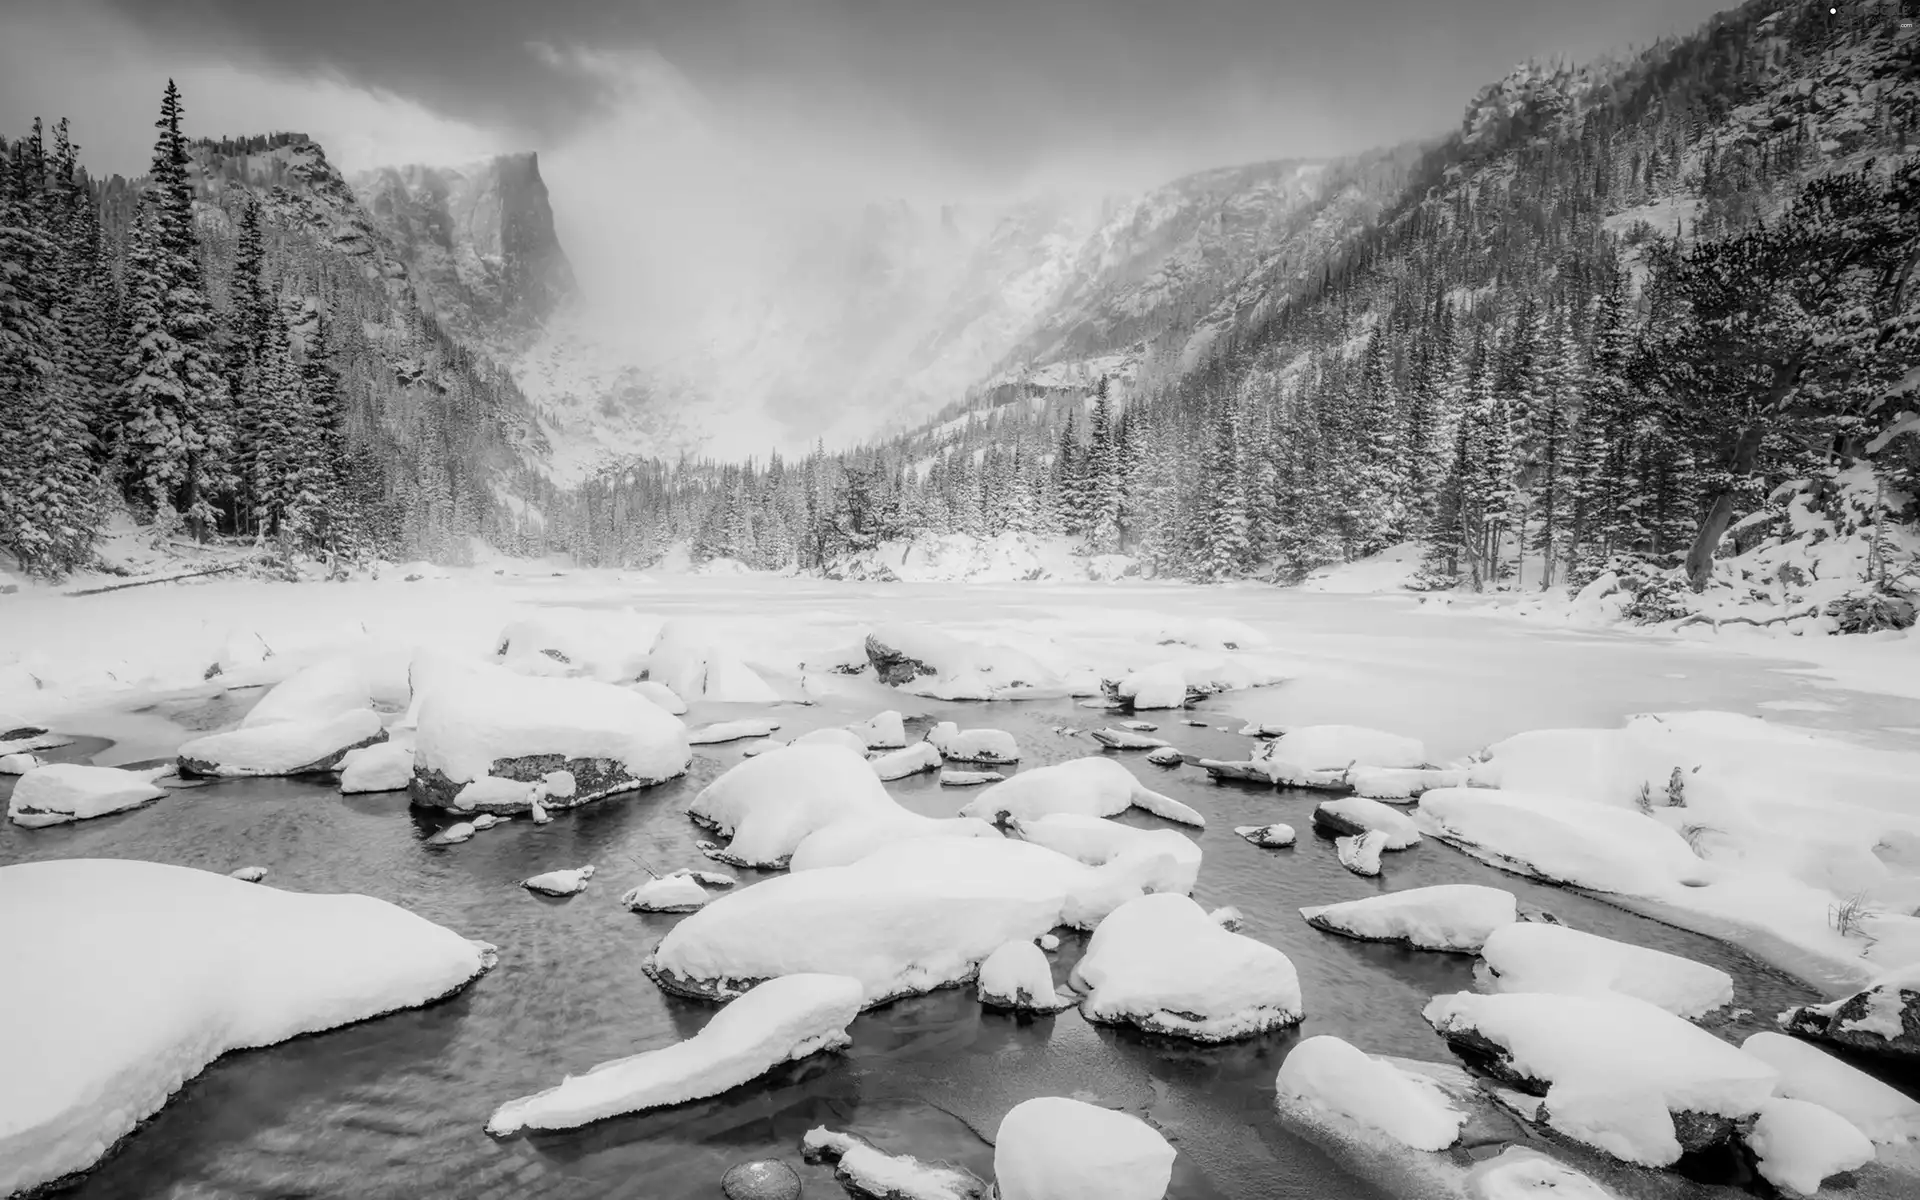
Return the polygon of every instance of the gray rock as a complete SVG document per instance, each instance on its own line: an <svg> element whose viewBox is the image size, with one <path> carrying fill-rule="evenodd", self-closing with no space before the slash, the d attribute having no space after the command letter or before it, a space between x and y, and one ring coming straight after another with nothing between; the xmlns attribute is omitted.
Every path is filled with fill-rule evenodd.
<svg viewBox="0 0 1920 1200"><path fill-rule="evenodd" d="M899 686L921 676L931 676L939 674L934 667L908 656L903 652L885 645L870 634L865 641L866 652L880 682L892 686Z"/></svg>
<svg viewBox="0 0 1920 1200"><path fill-rule="evenodd" d="M728 1170L721 1181L721 1189L727 1200L797 1200L802 1194L802 1184L797 1172L779 1160L757 1160L736 1165Z"/></svg>
<svg viewBox="0 0 1920 1200"><path fill-rule="evenodd" d="M1873 1054L1889 1056L1920 1063L1920 977L1908 982L1888 982L1872 987L1830 1004L1800 1006L1781 1015L1780 1024L1787 1032Z"/></svg>
<svg viewBox="0 0 1920 1200"><path fill-rule="evenodd" d="M571 808L616 794L661 783L665 780L631 776L620 761L595 758L567 758L557 753L496 759L489 767L488 775L532 784L541 782L549 773L564 770L572 774L576 782L572 796L547 795L541 802L550 811ZM437 769L416 768L409 791L412 803L420 807L456 810L455 800L465 784L453 781ZM482 804L469 811L490 811L503 816L530 811L530 803L524 800L503 804Z"/></svg>

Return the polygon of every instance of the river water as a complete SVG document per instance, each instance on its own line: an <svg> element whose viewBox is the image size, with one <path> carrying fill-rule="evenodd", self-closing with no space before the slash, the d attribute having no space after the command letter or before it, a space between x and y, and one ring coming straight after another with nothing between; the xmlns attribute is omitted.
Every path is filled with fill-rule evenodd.
<svg viewBox="0 0 1920 1200"><path fill-rule="evenodd" d="M1301 1028L1225 1047L1196 1047L1086 1023L1075 1010L1036 1020L983 1012L968 989L950 989L861 1015L849 1050L795 1064L719 1098L567 1132L492 1140L481 1129L492 1108L600 1062L689 1037L711 1014L707 1006L662 995L640 971L642 958L678 917L627 913L617 898L651 867L707 866L683 809L698 789L742 757L738 745L701 748L687 778L565 814L543 827L517 819L450 848L424 844L436 825L410 810L403 794L342 797L327 780L231 781L183 789L130 814L37 831L0 825L0 863L66 857L136 857L224 871L251 864L269 868L267 887L376 895L501 949L498 967L451 1001L217 1061L70 1193L77 1197L604 1197L712 1200L727 1166L751 1157L784 1157L803 1172L809 1197L840 1195L827 1169L799 1163L799 1137L818 1123L863 1133L887 1150L961 1163L990 1179L993 1131L1008 1108L1032 1095L1067 1094L1143 1115L1179 1148L1175 1200L1389 1196L1378 1176L1274 1115L1273 1078L1288 1049L1305 1035L1336 1033L1375 1053L1448 1061L1446 1049L1418 1015L1432 994L1472 988L1471 959L1351 941L1309 929L1297 908L1434 883L1492 882L1579 928L1713 963L1735 975L1737 1015L1723 1031L1736 1040L1815 992L1725 944L1635 916L1594 899L1503 875L1432 841L1388 857L1379 879L1359 879L1338 866L1331 843L1308 830L1314 794L1215 784L1190 767L1168 771L1122 755L1137 775L1206 814L1198 901L1241 908L1249 935L1284 949L1299 968L1309 1017ZM1070 702L932 706L929 715L1014 732L1031 767L1098 752L1083 733L1103 718ZM1745 705L1792 686L1671 647L1646 702L1617 697L1618 681L1594 685L1620 711L1653 707L1687 680L1711 678ZM1611 663L1620 647L1546 635L1486 655L1490 671L1550 671L1577 682L1567 662ZM1411 712L1448 667L1431 653L1419 665L1374 645L1381 696ZM250 692L181 699L144 714L142 729L206 727L236 720ZM1161 735L1203 756L1244 757L1237 719L1202 707L1207 729L1164 716ZM1719 1190L1615 1168L1559 1146L1554 1152L1601 1173L1630 1196L1699 1195ZM562 901L537 897L517 886L529 874L591 862L599 872L585 893ZM901 802L929 815L950 815L969 795L923 776L889 785ZM872 704L777 707L786 735L871 715ZM1277 820L1302 830L1296 848L1262 851L1232 834L1232 826ZM1336 628L1314 653L1361 676L1366 661ZM1265 697L1236 697L1235 707L1313 705L1282 687ZM114 761L112 749L86 739L53 756ZM1084 942L1076 934L1052 957L1061 982ZM1594 706L1590 695L1542 699L1544 708ZM689 722L745 714L704 705ZM1323 694L1337 708L1345 688Z"/></svg>

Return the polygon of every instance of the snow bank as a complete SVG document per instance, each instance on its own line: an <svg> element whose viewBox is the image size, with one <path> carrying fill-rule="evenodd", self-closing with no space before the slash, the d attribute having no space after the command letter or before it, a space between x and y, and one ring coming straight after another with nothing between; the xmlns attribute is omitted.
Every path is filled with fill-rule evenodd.
<svg viewBox="0 0 1920 1200"><path fill-rule="evenodd" d="M937 748L946 760L998 765L1017 763L1021 757L1013 735L1001 730L981 728L963 731L954 722L940 722L929 731L926 740Z"/></svg>
<svg viewBox="0 0 1920 1200"><path fill-rule="evenodd" d="M1468 780L1468 772L1464 770L1435 768L1403 768L1356 766L1346 773L1346 780L1357 795L1372 799L1399 802L1414 800L1426 791L1440 788L1455 788L1465 786Z"/></svg>
<svg viewBox="0 0 1920 1200"><path fill-rule="evenodd" d="M14 752L0 755L0 774L19 776L23 775L39 766L45 765L43 760L28 752Z"/></svg>
<svg viewBox="0 0 1920 1200"><path fill-rule="evenodd" d="M414 754L412 748L389 741L348 751L340 761L340 789L344 795L405 790L411 782L414 766Z"/></svg>
<svg viewBox="0 0 1920 1200"><path fill-rule="evenodd" d="M1064 1097L1041 1097L1018 1104L1001 1120L995 1138L994 1172L1001 1200L1162 1200L1170 1184L1176 1152L1158 1132L1136 1117Z"/></svg>
<svg viewBox="0 0 1920 1200"><path fill-rule="evenodd" d="M1637 812L1505 789L1463 788L1430 790L1420 798L1417 813L1436 837L1504 869L1554 882L1629 895L1657 895L1705 874L1705 866L1693 853L1686 841L1669 827Z"/></svg>
<svg viewBox="0 0 1920 1200"><path fill-rule="evenodd" d="M772 868L784 867L807 834L856 815L890 820L907 813L891 798L865 758L837 745L789 745L745 761L729 769L697 794L687 811L692 820L732 839L721 859L739 865Z"/></svg>
<svg viewBox="0 0 1920 1200"><path fill-rule="evenodd" d="M1260 648L1268 644L1269 638L1244 622L1226 617L1194 617L1167 621L1146 637L1157 645L1180 645L1204 651L1229 651Z"/></svg>
<svg viewBox="0 0 1920 1200"><path fill-rule="evenodd" d="M1742 1050L1773 1067L1780 1075L1775 1091L1781 1097L1812 1102L1838 1114L1876 1143L1901 1144L1920 1138L1920 1102L1810 1044L1778 1033L1760 1032L1749 1036L1741 1045Z"/></svg>
<svg viewBox="0 0 1920 1200"><path fill-rule="evenodd" d="M1008 646L962 640L926 625L890 623L877 626L866 637L866 652L880 682L895 686L909 685L909 690L928 695L947 694L947 698L989 699L1002 690L1052 689L1062 682L1057 674L1028 654ZM982 690L982 695L959 695L956 692Z"/></svg>
<svg viewBox="0 0 1920 1200"><path fill-rule="evenodd" d="M1620 942L1553 923L1519 922L1493 931L1480 952L1497 991L1575 994L1611 991L1641 999L1682 1017L1696 1018L1733 1002L1733 980L1717 968L1665 952Z"/></svg>
<svg viewBox="0 0 1920 1200"><path fill-rule="evenodd" d="M622 791L652 785L684 773L692 758L686 730L679 720L631 691L592 680L520 677L495 668L431 687L420 702L414 792L415 800L447 808L463 784L490 775L533 781L561 769L573 775L576 786L570 797L554 792L548 807L571 807Z"/></svg>
<svg viewBox="0 0 1920 1200"><path fill-rule="evenodd" d="M1399 942L1421 949L1477 954L1491 935L1518 921L1516 897L1504 890L1480 885L1462 884L1418 888L1329 905L1301 908L1302 915L1316 928L1363 940Z"/></svg>
<svg viewBox="0 0 1920 1200"><path fill-rule="evenodd" d="M134 808L164 796L165 791L154 783L151 774L82 764L56 763L31 769L17 779L8 804L8 818L16 824L28 827L41 827L98 817Z"/></svg>
<svg viewBox="0 0 1920 1200"><path fill-rule="evenodd" d="M699 623L676 618L662 625L650 651L648 678L669 687L675 695L685 700L754 704L775 703L782 697L725 645L719 634Z"/></svg>
<svg viewBox="0 0 1920 1200"><path fill-rule="evenodd" d="M1420 841L1420 833L1414 822L1402 813L1375 800L1354 796L1321 802L1315 809L1314 822L1316 826L1333 831L1336 835L1356 836L1377 830L1385 836L1384 849L1397 851L1409 848Z"/></svg>
<svg viewBox="0 0 1920 1200"><path fill-rule="evenodd" d="M1070 813L1057 813L1030 820L1009 822L1011 831L1018 837L1053 850L1093 867L1124 858L1140 860L1164 856L1169 869L1151 875L1151 890L1189 894L1193 890L1202 861L1201 848L1182 833L1167 829L1142 830L1103 818Z"/></svg>
<svg viewBox="0 0 1920 1200"><path fill-rule="evenodd" d="M209 872L132 860L60 860L0 868L0 912L35 913L35 919L0 922L0 956L13 976L34 986L0 988L0 1028L33 1031L0 1047L0 1194L11 1194L89 1167L211 1061L230 1050L268 1045L424 1003L458 990L492 963L491 949L380 900L360 895L312 895L262 887Z"/></svg>
<svg viewBox="0 0 1920 1200"><path fill-rule="evenodd" d="M1381 856L1387 845L1388 835L1380 830L1370 830L1364 834L1337 838L1335 842L1337 858L1341 865L1353 873L1366 877L1378 876L1381 868Z"/></svg>
<svg viewBox="0 0 1920 1200"><path fill-rule="evenodd" d="M1188 691L1186 673L1179 663L1165 662L1129 674L1118 683L1116 693L1132 710L1160 710L1184 708L1188 701Z"/></svg>
<svg viewBox="0 0 1920 1200"><path fill-rule="evenodd" d="M627 685L628 689L643 697L671 715L682 716L688 711L688 704L670 688L664 684L648 680L641 680Z"/></svg>
<svg viewBox="0 0 1920 1200"><path fill-rule="evenodd" d="M1875 1152L1870 1140L1843 1117L1819 1105L1804 1100L1772 1098L1761 1105L1758 1119L1745 1139L1750 1149L1757 1155L1757 1171L1765 1180L1790 1193L1810 1196L1819 1191L1824 1178L1856 1169L1874 1160Z"/></svg>
<svg viewBox="0 0 1920 1200"><path fill-rule="evenodd" d="M603 1063L552 1088L502 1105L487 1122L487 1132L501 1137L525 1128L565 1130L609 1117L716 1095L749 1081L783 1063L849 1044L846 1027L860 1011L862 996L858 981L834 975L797 974L761 983L718 1011L696 1036L676 1044Z"/></svg>
<svg viewBox="0 0 1920 1200"><path fill-rule="evenodd" d="M992 1187L963 1169L925 1163L910 1155L889 1155L853 1135L816 1127L803 1135L803 1156L809 1161L833 1160L836 1164L835 1177L852 1195L889 1200L990 1200Z"/></svg>
<svg viewBox="0 0 1920 1200"><path fill-rule="evenodd" d="M1219 927L1198 904L1182 894L1162 893L1127 901L1099 923L1069 980L1075 990L1086 992L1082 1013L1092 1021L1132 1024L1144 1030L1209 1042L1237 1040L1298 1022L1304 1013L1297 973L1287 956L1275 948Z"/></svg>
<svg viewBox="0 0 1920 1200"><path fill-rule="evenodd" d="M550 871L522 880L522 886L528 890L554 897L563 897L576 894L584 890L595 873L595 869L591 864L579 868Z"/></svg>
<svg viewBox="0 0 1920 1200"><path fill-rule="evenodd" d="M887 843L854 863L792 873L715 900L677 925L662 939L646 967L658 985L671 992L705 998L732 996L744 982L803 972L846 974L862 981L869 1005L968 981L981 961L1008 940L1031 940L1061 924L1084 928L1144 890L1144 875L1166 865L1127 860L1093 869L1043 847L1004 838L937 837Z"/></svg>
<svg viewBox="0 0 1920 1200"><path fill-rule="evenodd" d="M1669 1166L1686 1150L1717 1143L1732 1134L1733 1123L1755 1114L1772 1093L1777 1073L1763 1062L1665 1010L1632 997L1615 994L1578 995L1457 993L1435 997L1422 1014L1449 1043L1523 1090L1544 1095L1543 1114L1556 1130L1631 1163L1655 1167ZM1688 1114L1685 1146L1673 1114Z"/></svg>
<svg viewBox="0 0 1920 1200"><path fill-rule="evenodd" d="M1039 946L1031 940L1015 940L1004 943L981 963L977 983L978 997L983 1005L994 1008L1053 1013L1074 1003L1058 996L1052 979L1051 968Z"/></svg>
<svg viewBox="0 0 1920 1200"><path fill-rule="evenodd" d="M1090 757L1025 771L989 788L961 810L962 814L1000 823L1006 819L1031 820L1053 813L1073 813L1095 817L1113 816L1134 805L1171 821L1204 827L1206 819L1190 807L1142 786L1123 764L1105 757Z"/></svg>
<svg viewBox="0 0 1920 1200"><path fill-rule="evenodd" d="M1255 752L1254 760L1269 764L1270 770L1291 767L1307 771L1345 771L1353 767L1396 768L1419 768L1426 764L1426 749L1419 740L1365 727L1346 725L1318 725L1293 728Z"/></svg>
<svg viewBox="0 0 1920 1200"><path fill-rule="evenodd" d="M1276 1089L1279 1097L1300 1100L1321 1111L1356 1121L1418 1151L1441 1151L1457 1142L1468 1115L1452 1104L1442 1089L1431 1080L1402 1070L1386 1061L1366 1054L1338 1037L1322 1035L1308 1038L1292 1048L1277 1074Z"/></svg>
<svg viewBox="0 0 1920 1200"><path fill-rule="evenodd" d="M926 741L879 756L868 761L870 766L880 780L891 781L930 771L939 770L944 760L936 747Z"/></svg>
<svg viewBox="0 0 1920 1200"><path fill-rule="evenodd" d="M177 752L180 772L184 775L232 777L293 775L329 771L338 767L346 753L387 739L380 714L364 707L323 719L291 718L200 737L181 744Z"/></svg>
<svg viewBox="0 0 1920 1200"><path fill-rule="evenodd" d="M646 670L658 624L627 611L554 607L539 609L508 624L499 636L496 652L508 669L535 675L561 674L584 675L610 684L637 680Z"/></svg>
<svg viewBox="0 0 1920 1200"><path fill-rule="evenodd" d="M341 656L321 661L298 671L269 690L241 721L241 729L288 721L322 722L345 713L372 707L374 702L369 681L359 662L351 657Z"/></svg>
<svg viewBox="0 0 1920 1200"><path fill-rule="evenodd" d="M908 743L902 714L895 710L884 710L866 721L853 724L847 727L852 733L861 738L869 750L891 750L906 747Z"/></svg>
<svg viewBox="0 0 1920 1200"><path fill-rule="evenodd" d="M1278 848L1294 845L1298 835L1292 826L1284 823L1273 823L1260 826L1243 826L1235 827L1234 832L1257 846L1265 848Z"/></svg>

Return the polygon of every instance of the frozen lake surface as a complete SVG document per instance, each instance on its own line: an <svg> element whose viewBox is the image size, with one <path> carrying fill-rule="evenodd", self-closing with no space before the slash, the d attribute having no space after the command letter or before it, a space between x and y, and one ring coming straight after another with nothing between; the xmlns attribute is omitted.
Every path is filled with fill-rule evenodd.
<svg viewBox="0 0 1920 1200"><path fill-rule="evenodd" d="M966 987L888 1005L855 1020L850 1050L801 1062L716 1099L558 1133L492 1140L481 1129L493 1107L597 1063L692 1035L713 1010L663 995L641 974L641 959L678 917L627 913L617 899L650 868L706 867L684 809L696 790L742 757L739 744L700 747L687 778L565 814L543 827L519 819L450 848L423 844L438 824L410 810L403 794L342 797L328 781L227 781L181 791L134 813L38 831L0 825L0 863L64 857L137 857L225 872L246 864L268 867L268 887L371 893L501 949L499 967L453 1001L218 1061L72 1192L73 1196L712 1197L727 1166L752 1156L797 1159L801 1133L819 1123L866 1134L887 1150L962 1163L991 1177L990 1135L1008 1108L1034 1095L1069 1095L1139 1113L1162 1129L1180 1152L1171 1197L1367 1197L1392 1195L1376 1175L1285 1126L1273 1111L1274 1073L1299 1038L1333 1032L1374 1053L1447 1061L1450 1054L1418 1015L1432 994L1472 988L1472 959L1351 941L1309 929L1297 908L1429 884L1476 881L1506 888L1578 928L1692 957L1728 970L1737 980L1732 1037L1771 1026L1772 1015L1817 993L1721 942L1654 922L1585 896L1506 876L1432 841L1388 857L1379 879L1360 879L1338 866L1331 842L1308 833L1314 794L1214 784L1195 769L1160 770L1136 753L1119 757L1146 781L1207 815L1197 900L1242 909L1248 934L1282 948L1299 968L1309 1016L1300 1029L1223 1047L1189 1046L1086 1023L1076 1010L1032 1020L984 1012ZM650 614L734 620L744 641L853 639L878 619L918 620L980 637L1133 638L1150 617L1234 616L1268 635L1272 653L1300 664L1298 681L1216 698L1188 714L1212 722L1203 730L1161 713L1159 736L1208 757L1244 757L1241 720L1369 724L1424 738L1435 758L1451 758L1518 731L1557 725L1611 725L1630 712L1710 707L1849 732L1893 749L1919 745L1920 703L1823 687L1784 663L1624 634L1558 631L1511 621L1418 611L1409 599L1308 595L1253 588L846 586L807 581L686 580L638 591L561 584L498 588L512 601L629 606ZM1097 752L1083 732L1105 720L1069 701L955 705L897 696L913 737L935 718L1013 731L1029 768ZM109 763L165 754L187 731L233 722L260 692L202 690L127 713L65 723L120 739L97 759ZM772 714L788 735L870 716L889 697L876 687L823 704L758 707L696 705L687 723ZM1634 1195L1702 1194L1674 1177L1619 1170L1559 1146L1554 1151ZM905 805L947 817L971 796L923 775L888 786ZM589 863L600 872L583 895L552 901L519 888L527 875ZM1231 828L1279 820L1303 831L1297 847L1262 851ZM805 1166L808 1195L839 1195L828 1168ZM1060 982L1085 943L1075 934L1050 958ZM94 739L51 755L81 759L104 748ZM1129 824L1164 824L1133 811Z"/></svg>

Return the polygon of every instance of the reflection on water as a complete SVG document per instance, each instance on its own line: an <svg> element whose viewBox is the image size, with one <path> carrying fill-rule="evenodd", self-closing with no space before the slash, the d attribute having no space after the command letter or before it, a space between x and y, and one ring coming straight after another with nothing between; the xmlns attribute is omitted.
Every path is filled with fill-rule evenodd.
<svg viewBox="0 0 1920 1200"><path fill-rule="evenodd" d="M1225 1047L1199 1047L1086 1024L1075 1010L1038 1020L983 1012L966 988L905 1000L858 1018L850 1051L794 1064L718 1098L569 1131L493 1141L481 1129L492 1107L602 1061L690 1036L711 1014L705 1005L664 996L642 976L640 960L677 917L626 913L617 898L643 870L703 865L684 808L697 789L740 757L740 746L705 747L687 779L566 814L542 827L518 819L450 848L422 844L437 823L410 811L402 794L341 797L327 781L234 781L179 792L132 814L42 830L0 829L0 862L77 856L140 857L225 872L250 863L269 867L268 887L375 894L501 949L499 967L453 1001L219 1061L72 1193L77 1196L635 1197L712 1198L725 1167L746 1157L783 1156L801 1169L811 1196L839 1194L828 1168L798 1163L799 1137L815 1123L851 1128L890 1150L961 1163L990 1178L990 1134L1011 1105L1038 1094L1072 1095L1146 1116L1182 1151L1172 1195L1183 1199L1386 1197L1272 1113L1273 1074L1299 1036L1336 1032L1373 1052L1440 1060L1449 1056L1418 1014L1435 992L1472 988L1471 959L1350 941L1311 930L1297 908L1437 882L1496 882L1574 926L1714 962L1739 979L1737 1031L1765 1028L1773 1013L1813 992L1724 946L1582 897L1504 876L1432 842L1387 858L1381 878L1363 880L1339 868L1330 843L1305 832L1314 796L1216 785L1194 770L1161 771L1134 754L1123 759L1152 784L1208 814L1198 900L1242 909L1248 934L1283 948L1300 969L1309 1016L1303 1028ZM1070 704L958 706L944 716L1014 731L1031 767L1094 752L1090 739L1053 732L1098 718ZM529 895L517 883L528 874L593 862L601 871L586 893L560 902ZM949 815L970 796L922 776L890 786L920 812ZM1247 745L1232 734L1167 721L1161 733L1190 751L1225 756ZM1297 848L1263 851L1232 835L1232 826L1279 819L1304 830ZM788 734L871 714L783 708ZM1061 982L1084 944L1072 935L1053 958ZM60 755L82 758L99 744L78 743Z"/></svg>

